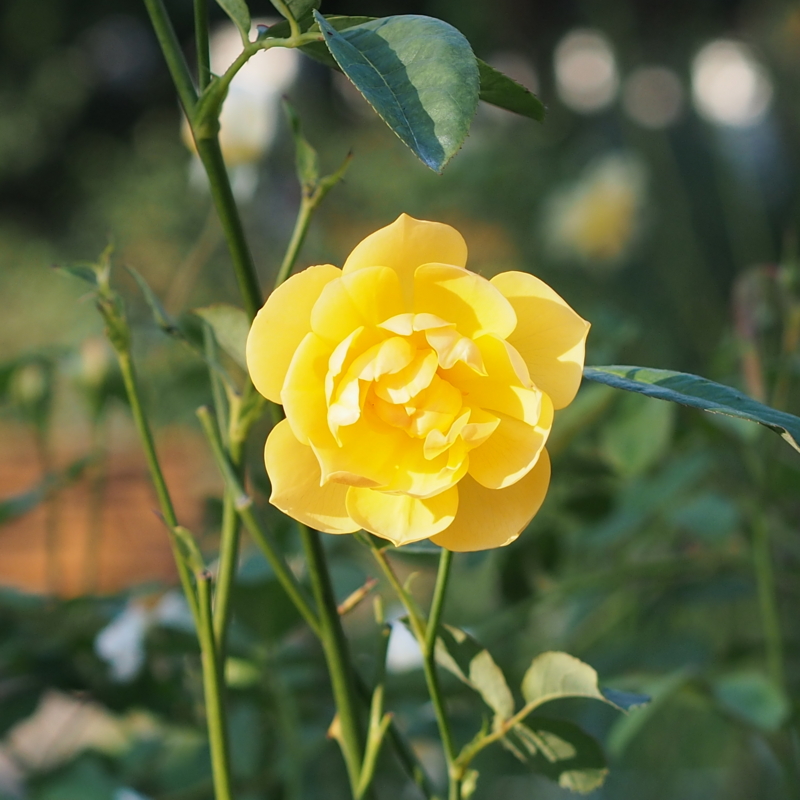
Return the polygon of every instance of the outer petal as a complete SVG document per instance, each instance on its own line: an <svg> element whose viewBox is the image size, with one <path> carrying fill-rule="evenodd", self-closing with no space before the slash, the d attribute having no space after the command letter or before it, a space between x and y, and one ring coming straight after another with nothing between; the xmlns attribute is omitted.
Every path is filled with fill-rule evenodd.
<svg viewBox="0 0 800 800"><path fill-rule="evenodd" d="M280 395L288 421L295 435L302 444L333 441L327 422L327 405L325 391L325 382L332 346L311 331L306 335L297 348L288 369Z"/></svg>
<svg viewBox="0 0 800 800"><path fill-rule="evenodd" d="M515 540L537 512L545 498L550 478L550 463L547 451L543 450L534 468L518 482L504 489L492 490L483 487L467 475L459 484L459 504L457 516L452 524L441 533L431 538L432 542L447 549L458 552L476 551L504 546Z"/></svg>
<svg viewBox="0 0 800 800"><path fill-rule="evenodd" d="M414 276L414 312L420 314L434 314L455 325L459 333L470 338L489 333L505 340L516 327L516 317L513 307L497 288L479 274L445 264L429 263L419 267Z"/></svg>
<svg viewBox="0 0 800 800"><path fill-rule="evenodd" d="M311 329L323 338L337 344L360 326L374 326L401 313L403 309L399 280L396 273L388 268L377 265L353 274L343 275L340 280L332 282L323 288L311 314Z"/></svg>
<svg viewBox="0 0 800 800"><path fill-rule="evenodd" d="M458 505L458 489L454 487L432 498L420 499L400 494L391 494L352 486L347 493L346 503L348 514L366 530L390 541L397 546L428 538L444 529L454 521Z"/></svg>
<svg viewBox="0 0 800 800"><path fill-rule="evenodd" d="M274 402L280 403L280 392L293 354L304 337L311 329L310 321L312 308L326 285L343 273L331 264L311 267L292 276L274 291L254 319L247 339L246 354L249 373L258 392Z"/></svg>
<svg viewBox="0 0 800 800"><path fill-rule="evenodd" d="M467 260L467 246L461 234L450 226L442 223L421 220L402 214L396 221L370 235L357 245L346 261L342 272L346 274L368 267L379 265L389 267L397 272L401 282L404 300L409 311L412 303L414 271L421 265L432 262L464 267Z"/></svg>
<svg viewBox="0 0 800 800"><path fill-rule="evenodd" d="M590 326L559 295L543 282L530 274L519 272L504 272L495 276L490 282L512 303L517 315L517 327L507 339L521 354L527 365L534 383L552 398L555 410L563 408L572 401L580 385L585 353L585 342Z"/></svg>
<svg viewBox="0 0 800 800"><path fill-rule="evenodd" d="M508 416L500 415L500 424L486 442L470 452L469 475L486 488L495 490L505 488L517 482L533 468L543 450L553 422L553 406L548 396L543 394L541 417L535 427Z"/></svg>
<svg viewBox="0 0 800 800"><path fill-rule="evenodd" d="M265 463L272 486L271 503L293 518L316 529L329 533L353 533L361 526L349 517L346 510L347 487L336 484L320 485L320 468L311 448L300 443L294 435L287 421L283 419L272 431L267 440L265 450Z"/></svg>

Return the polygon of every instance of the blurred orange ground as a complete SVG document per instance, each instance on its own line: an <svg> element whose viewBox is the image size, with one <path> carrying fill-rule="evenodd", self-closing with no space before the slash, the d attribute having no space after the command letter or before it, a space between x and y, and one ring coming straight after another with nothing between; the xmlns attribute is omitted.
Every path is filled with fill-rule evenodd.
<svg viewBox="0 0 800 800"><path fill-rule="evenodd" d="M31 592L71 597L86 593L111 593L144 583L174 584L176 576L166 530L156 514L157 503L147 475L144 458L131 431L124 428L112 435L106 462L105 487L99 513L97 544L92 546L90 530L91 481L94 467L90 467L78 481L57 492L54 498L54 546L48 563L47 530L48 510L44 504L0 527L0 585ZM196 531L201 527L204 497L221 492L221 484L201 434L179 427L156 432L158 452L180 523ZM0 501L34 487L42 478L33 436L26 427L6 424L0 428ZM54 445L54 460L58 469L87 453L72 444Z"/></svg>

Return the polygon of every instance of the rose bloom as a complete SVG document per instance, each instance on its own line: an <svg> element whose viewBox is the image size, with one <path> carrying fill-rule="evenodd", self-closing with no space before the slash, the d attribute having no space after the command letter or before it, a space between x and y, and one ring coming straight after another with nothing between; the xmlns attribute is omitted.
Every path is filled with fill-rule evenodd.
<svg viewBox="0 0 800 800"><path fill-rule="evenodd" d="M273 292L253 322L247 343L247 362L254 385L266 398L283 405L287 417L269 433L264 456L272 487L271 502L294 519L327 533L351 533L362 528L399 546L425 538L452 551L474 551L505 545L515 540L541 506L549 484L550 464L545 447L555 411L571 403L580 384L588 325L551 288L529 273L503 272L489 281L466 269L467 247L461 235L449 225L403 216L361 241L340 269L331 265L313 266L293 276Z"/></svg>

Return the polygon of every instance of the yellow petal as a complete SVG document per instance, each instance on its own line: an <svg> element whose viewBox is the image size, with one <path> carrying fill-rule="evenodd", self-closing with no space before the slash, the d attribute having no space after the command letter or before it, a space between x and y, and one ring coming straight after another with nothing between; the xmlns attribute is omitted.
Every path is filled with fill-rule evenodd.
<svg viewBox="0 0 800 800"><path fill-rule="evenodd" d="M511 304L496 287L480 275L445 264L429 263L419 267L414 276L414 311L418 314L429 314L438 316L455 325L460 334L471 338L490 332L504 340L513 331L517 323L515 312Z"/></svg>
<svg viewBox="0 0 800 800"><path fill-rule="evenodd" d="M280 395L287 419L297 439L303 444L327 442L332 439L327 423L327 406L325 390L325 383L331 351L331 345L312 332L307 334L297 348L288 369Z"/></svg>
<svg viewBox="0 0 800 800"><path fill-rule="evenodd" d="M336 345L361 326L376 326L404 311L398 277L394 271L385 267L375 266L342 277L325 286L314 305L311 314L311 330Z"/></svg>
<svg viewBox="0 0 800 800"><path fill-rule="evenodd" d="M290 362L297 347L311 329L310 323L312 308L326 285L342 275L342 271L331 265L311 266L292 276L274 291L254 319L247 341L246 350L247 362L252 381L259 392L273 402L279 403L281 390Z"/></svg>
<svg viewBox="0 0 800 800"><path fill-rule="evenodd" d="M348 514L366 530L390 541L397 546L421 540L440 532L454 521L458 505L458 490L454 487L434 497L422 500L401 494L391 494L352 486L347 493L346 503Z"/></svg>
<svg viewBox="0 0 800 800"><path fill-rule="evenodd" d="M540 508L545 498L550 478L550 463L547 451L543 450L534 468L518 482L504 489L493 490L483 487L467 475L459 483L459 504L457 516L452 524L442 532L431 539L433 543L456 552L464 552L488 549L507 545L516 539Z"/></svg>
<svg viewBox="0 0 800 800"><path fill-rule="evenodd" d="M374 385L375 394L386 402L395 403L407 403L430 385L436 373L438 363L436 353L429 350L427 351L419 351L413 360L407 366L395 373L382 376Z"/></svg>
<svg viewBox="0 0 800 800"><path fill-rule="evenodd" d="M484 487L495 490L507 487L517 482L533 468L544 447L552 425L553 417L553 407L548 395L542 395L542 415L536 425L532 426L511 417L501 415L498 427L484 443L470 452L469 475Z"/></svg>
<svg viewBox="0 0 800 800"><path fill-rule="evenodd" d="M287 421L283 419L272 431L267 440L265 450L265 463L272 487L270 502L291 517L318 530L329 533L353 533L361 527L349 517L346 508L347 487L336 484L320 485L320 467L310 447L300 443L294 435Z"/></svg>
<svg viewBox="0 0 800 800"><path fill-rule="evenodd" d="M518 272L504 272L495 276L490 282L510 301L517 314L518 324L508 340L521 354L528 367L534 383L552 398L555 410L563 408L572 401L580 385L585 353L585 342L590 326L559 295L543 282L530 274Z"/></svg>
<svg viewBox="0 0 800 800"><path fill-rule="evenodd" d="M388 267L396 271L400 279L406 310L410 309L413 297L414 273L420 265L433 262L465 267L467 259L467 246L461 234L450 226L443 223L419 220L402 213L396 221L370 235L357 245L346 261L342 271L346 274L377 265Z"/></svg>

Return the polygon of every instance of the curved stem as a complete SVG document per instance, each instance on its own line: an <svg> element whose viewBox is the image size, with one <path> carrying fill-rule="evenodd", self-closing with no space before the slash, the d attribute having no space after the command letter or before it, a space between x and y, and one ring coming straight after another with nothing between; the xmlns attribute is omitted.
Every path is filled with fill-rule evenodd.
<svg viewBox="0 0 800 800"><path fill-rule="evenodd" d="M170 543L184 594L196 624L199 625L199 613L197 597L192 582L190 572L173 533L173 529L178 526L178 521L156 452L154 440L143 408L134 366L129 352L118 352L118 360L133 418L146 459L151 479L155 489L161 511L170 533Z"/></svg>
<svg viewBox="0 0 800 800"><path fill-rule="evenodd" d="M305 238L316 205L303 196L291 238L275 281L275 288L281 285L289 276L296 261Z"/></svg>
<svg viewBox="0 0 800 800"><path fill-rule="evenodd" d="M330 677L338 714L340 730L339 738L353 795L357 797L364 754L364 746L356 698L356 683L347 643L342 626L324 553L318 532L310 529L304 525L298 524L301 540L306 556L310 580L320 618L320 635Z"/></svg>
<svg viewBox="0 0 800 800"><path fill-rule="evenodd" d="M427 625L424 652L433 658L435 649L436 634L443 609L453 555L452 551L443 549L441 553L436 583Z"/></svg>

